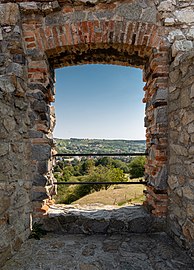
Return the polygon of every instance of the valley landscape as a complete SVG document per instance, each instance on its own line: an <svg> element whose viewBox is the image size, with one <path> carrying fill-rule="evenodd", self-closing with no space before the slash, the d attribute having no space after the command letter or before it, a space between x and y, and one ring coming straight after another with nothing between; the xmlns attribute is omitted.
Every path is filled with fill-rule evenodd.
<svg viewBox="0 0 194 270"><path fill-rule="evenodd" d="M110 185L109 182L120 182L141 181L144 174L145 156L132 157L130 156L93 157L92 154L89 158L83 157L79 157L79 154L86 154L91 153L95 154L120 153L145 153L145 141L118 140L82 139L72 138L70 139L55 139L57 152L61 154L78 154L74 157L58 157L56 165L54 169L54 176L58 182L78 182L78 185L62 185L58 185L58 193L55 199L57 203L63 203L67 204L72 203L77 203L81 205L98 203L99 204L113 205L138 204L143 202L144 198L143 191L145 186L132 184L128 185L124 184L118 185ZM107 184L98 185L94 182L107 182ZM79 182L87 182L91 184L79 185Z"/></svg>

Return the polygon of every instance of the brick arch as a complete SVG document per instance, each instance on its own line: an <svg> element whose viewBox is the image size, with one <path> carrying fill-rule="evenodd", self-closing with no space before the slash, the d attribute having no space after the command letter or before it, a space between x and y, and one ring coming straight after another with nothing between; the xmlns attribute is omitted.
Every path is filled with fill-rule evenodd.
<svg viewBox="0 0 194 270"><path fill-rule="evenodd" d="M146 194L147 198L145 205L149 208L152 213L160 216L165 215L167 203L167 168L166 164L167 160L167 85L169 58L169 45L160 34L162 27L152 23L135 21L100 20L59 23L59 19L61 12L55 14L54 20L50 19L50 14L35 24L34 20L23 24L23 32L28 63L28 84L30 93L35 90L40 95L42 100L37 101L35 97L30 99L32 104L31 109L36 119L32 125L32 130L42 132L42 140L35 138L32 141L32 148L36 152L41 143L46 154L42 161L36 154L32 157L34 165L36 163L35 178L37 178L33 190L33 199L35 203L44 199L51 193L53 183L51 168L47 163L48 159L52 164L52 140L45 139L51 136L54 126L51 120L53 117L53 110L50 106L50 102L54 101L54 69L66 66L73 65L96 63L123 65L137 67L143 69L143 78L146 83L144 88L145 94L143 101L146 105L146 115L145 120L148 157L146 167L146 178L149 183ZM42 170L43 163L46 169ZM47 24L49 20L49 27Z"/></svg>
<svg viewBox="0 0 194 270"><path fill-rule="evenodd" d="M146 23L140 23L113 21L108 22L106 21L91 21L87 22L82 22L75 24L60 26L53 26L48 33L47 28L45 32L41 29L37 29L38 32L42 32L42 38L45 50L49 58L53 59L54 68L67 65L67 60L69 56L74 58L72 62L70 60L68 64L77 64L82 63L82 61L100 62L99 57L96 56L100 54L105 56L108 55L117 56L118 61L120 59L119 55L128 58L126 61L121 61L127 64L142 66L145 62L143 59L147 57L151 54L152 48L159 48L162 41L158 36L157 27L154 25ZM90 59L86 58L89 53ZM133 57L136 57L137 59L133 61ZM62 62L65 57L65 63ZM55 63L58 59L59 63ZM94 53L92 60L92 53ZM78 56L80 53L80 59ZM130 57L131 55L131 63L130 61ZM139 57L140 61L137 61ZM113 63L114 59L112 59Z"/></svg>
<svg viewBox="0 0 194 270"><path fill-rule="evenodd" d="M118 53L133 57L135 55L143 61L143 59L151 55L153 48L159 49L164 46L164 40L159 34L161 27L159 27L154 24L138 22L118 21L113 21L100 20L96 21L85 21L77 23L60 25L54 25L50 27L46 26L39 27L39 25L36 26L24 25L24 37L27 50L37 49L43 52L45 52L48 58L53 59L54 68L66 65L68 63L62 63L62 58L69 56L77 55L76 52L85 52L92 50L104 50L105 56L110 48ZM145 61L140 64L138 61L130 63L129 59L128 64L137 66L144 64ZM56 59L60 59L60 63L56 64ZM113 51L111 55L116 54ZM95 62L95 59L91 60ZM76 64L76 61L72 64ZM68 64L71 64L70 60ZM78 65L79 61L77 61Z"/></svg>

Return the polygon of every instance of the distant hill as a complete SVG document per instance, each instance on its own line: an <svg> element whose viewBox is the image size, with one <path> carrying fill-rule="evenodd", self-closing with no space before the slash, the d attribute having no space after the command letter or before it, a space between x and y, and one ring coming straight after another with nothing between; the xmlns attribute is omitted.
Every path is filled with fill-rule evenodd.
<svg viewBox="0 0 194 270"><path fill-rule="evenodd" d="M75 138L65 139L61 139L55 138L56 144L56 148L58 153L113 153L130 152L128 153L135 152L145 152L146 146L145 140L118 140L96 139L79 139Z"/></svg>

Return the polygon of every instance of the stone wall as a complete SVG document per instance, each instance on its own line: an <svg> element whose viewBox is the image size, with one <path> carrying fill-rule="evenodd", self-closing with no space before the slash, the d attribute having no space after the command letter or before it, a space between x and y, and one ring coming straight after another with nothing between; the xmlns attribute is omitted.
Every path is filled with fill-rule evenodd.
<svg viewBox="0 0 194 270"><path fill-rule="evenodd" d="M22 27L28 65L28 85L32 94L35 91L39 93L38 101L36 96L32 103L31 108L38 117L32 128L45 134L51 134L49 112L43 120L41 116L49 107L49 102L54 100L53 80L53 69L70 65L97 63L115 64L139 67L144 70L145 91L146 115L145 124L147 128L147 150L149 155L146 167L146 178L149 183L146 205L154 214L160 216L165 215L167 207L167 172L166 163L167 159L166 155L167 151L167 92L169 57L169 43L164 36L165 30L158 17L156 6L152 1L114 1L108 4L104 1L99 1L90 4L80 1L76 5L65 2L52 3L45 4L38 2L29 3L25 2L19 4L22 15ZM44 186L40 180L34 189L40 200L45 199L45 193ZM45 140L41 142L39 138L39 145L32 146L40 150L40 143L44 152L48 154L47 158L51 158L48 147L48 141ZM36 165L38 169L40 161L36 155L33 160ZM41 180L43 172L37 169L36 173ZM35 108L38 104L38 110ZM36 144L35 140L31 141Z"/></svg>
<svg viewBox="0 0 194 270"><path fill-rule="evenodd" d="M169 200L168 223L169 232L174 235L177 242L181 245L183 244L186 248L190 248L190 253L194 256L194 190L194 105L194 51L181 55L172 63L170 71L169 96L169 169L168 186Z"/></svg>
<svg viewBox="0 0 194 270"><path fill-rule="evenodd" d="M29 140L29 134L30 120L27 113L29 104L26 97L27 79L25 54L22 40L20 14L18 4L0 4L0 93L0 196L1 200L0 209L0 265L4 263L5 259L18 249L29 234L30 228L31 199L30 192L32 186L30 154L31 150Z"/></svg>
<svg viewBox="0 0 194 270"><path fill-rule="evenodd" d="M194 9L193 0L88 0L71 1L67 0L51 1L27 1L18 0L13 1L1 0L0 9L0 121L0 167L0 192L3 203L0 207L0 235L2 240L0 246L1 263L15 251L26 238L29 232L30 222L43 216L54 191L52 172L53 139L52 134L55 123L54 109L50 103L54 101L55 87L54 69L70 65L97 63L115 64L138 67L143 69L143 78L146 83L144 90L146 95L143 100L146 104L146 115L145 120L148 157L146 167L146 179L148 183L145 205L150 212L158 216L167 215L168 230L179 243L184 245L192 251L194 235L193 220L194 209L192 205L193 193L192 175L194 163L192 159L193 151L193 77Z"/></svg>
<svg viewBox="0 0 194 270"><path fill-rule="evenodd" d="M193 156L194 152L194 105L194 53L193 49L194 43L194 5L193 1L183 0L178 1L162 1L159 6L160 13L168 32L166 37L171 44L171 63L169 75L168 115L168 147L168 207L167 220L168 230L179 244L190 250L190 254L194 256L194 180L194 160Z"/></svg>

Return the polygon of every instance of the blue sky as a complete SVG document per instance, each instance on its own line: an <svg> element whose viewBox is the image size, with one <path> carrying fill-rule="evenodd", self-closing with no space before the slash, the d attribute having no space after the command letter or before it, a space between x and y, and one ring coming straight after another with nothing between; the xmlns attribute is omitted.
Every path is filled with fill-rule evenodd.
<svg viewBox="0 0 194 270"><path fill-rule="evenodd" d="M54 137L59 138L77 138L122 139L136 140L145 139L144 116L145 107L142 101L144 94L143 88L144 84L142 80L142 70L134 68L111 65L82 65L78 66L67 67L56 70L56 100L54 104L56 112L57 123L54 132Z"/></svg>

